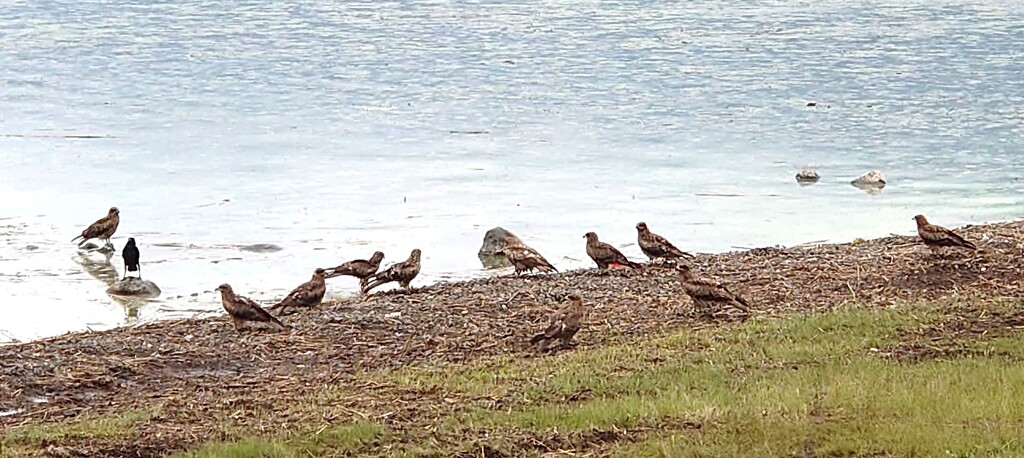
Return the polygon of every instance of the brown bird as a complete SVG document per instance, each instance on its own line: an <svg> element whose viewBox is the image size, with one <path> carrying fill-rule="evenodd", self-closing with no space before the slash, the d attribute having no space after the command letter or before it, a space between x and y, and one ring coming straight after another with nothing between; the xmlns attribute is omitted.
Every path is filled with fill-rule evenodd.
<svg viewBox="0 0 1024 458"><path fill-rule="evenodd" d="M287 329L287 326L282 323L277 319L252 300L243 296L236 295L231 286L225 283L215 289L221 293L222 305L231 318L237 331L252 324L267 326L276 331L282 331Z"/></svg>
<svg viewBox="0 0 1024 458"><path fill-rule="evenodd" d="M373 275L367 279L369 283L361 290L364 294L376 287L386 283L395 281L399 282L400 286L406 290L410 289L410 282L417 276L420 271L421 250L413 248L407 260L392 265L383 271Z"/></svg>
<svg viewBox="0 0 1024 458"><path fill-rule="evenodd" d="M940 254L943 247L959 247L972 250L977 250L976 245L971 242L966 240L952 231L943 227L931 224L927 220L923 215L917 215L913 218L916 221L918 233L924 243L935 255Z"/></svg>
<svg viewBox="0 0 1024 458"><path fill-rule="evenodd" d="M555 315L550 324L543 332L532 337L530 343L538 346L542 350L550 349L557 340L561 347L567 346L571 340L581 327L581 322L584 312L584 308L582 298L576 294L571 294L567 297L571 302L569 306Z"/></svg>
<svg viewBox="0 0 1024 458"><path fill-rule="evenodd" d="M725 286L708 279L697 277L687 264L679 264L676 268L679 274L679 280L688 296L693 300L696 309L705 311L723 304L729 305L750 315L750 305L744 298L732 292Z"/></svg>
<svg viewBox="0 0 1024 458"><path fill-rule="evenodd" d="M72 243L81 238L82 239L77 246L81 247L89 240L94 238L103 240L107 246L111 245L110 239L116 231L119 224L119 211L117 207L111 207L106 216L96 221L89 226L78 236L72 239Z"/></svg>
<svg viewBox="0 0 1024 458"><path fill-rule="evenodd" d="M528 272L535 269L544 272L557 272L557 269L552 265L536 250L526 245L517 237L511 235L506 238L506 243L503 252L515 269L515 274L519 274L524 271Z"/></svg>
<svg viewBox="0 0 1024 458"><path fill-rule="evenodd" d="M325 276L326 270L317 267L311 279L295 288L283 299L278 303L268 309L275 310L281 309L279 313L283 314L292 309L315 307L320 304L326 292Z"/></svg>
<svg viewBox="0 0 1024 458"><path fill-rule="evenodd" d="M586 246L586 252L595 262L599 268L604 269L611 267L627 266L633 268L641 267L640 265L627 259L622 253L612 246L606 243L599 241L597 234L593 232L589 232L583 237L587 239Z"/></svg>
<svg viewBox="0 0 1024 458"><path fill-rule="evenodd" d="M349 261L331 269L331 273L327 274L326 278L333 278L339 276L352 276L360 279L360 289L364 288L367 283L367 278L376 273L384 256L383 252L377 251L367 260L360 259Z"/></svg>
<svg viewBox="0 0 1024 458"><path fill-rule="evenodd" d="M672 259L685 258L692 259L693 255L682 251L675 246L663 237L650 231L645 222L641 222L636 225L638 232L638 243L643 253L652 261L656 259Z"/></svg>

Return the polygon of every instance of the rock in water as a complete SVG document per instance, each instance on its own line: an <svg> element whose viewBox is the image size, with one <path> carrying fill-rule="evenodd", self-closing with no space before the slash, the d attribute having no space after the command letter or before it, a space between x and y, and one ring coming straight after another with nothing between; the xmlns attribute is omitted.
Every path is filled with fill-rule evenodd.
<svg viewBox="0 0 1024 458"><path fill-rule="evenodd" d="M243 251L261 253L267 253L281 251L282 249L281 247L273 244L260 243L262 244L256 244L243 246L239 247L239 250Z"/></svg>
<svg viewBox="0 0 1024 458"><path fill-rule="evenodd" d="M814 170L809 168L802 168L796 175L796 181L802 186L809 185L815 183L820 179L820 175Z"/></svg>
<svg viewBox="0 0 1024 458"><path fill-rule="evenodd" d="M875 170L871 170L851 181L852 185L858 188L873 194L880 192L886 185L886 181L882 172Z"/></svg>
<svg viewBox="0 0 1024 458"><path fill-rule="evenodd" d="M506 244L506 236L516 237L512 233L500 227L496 227L486 232L484 237L482 246L478 252L478 257L481 261L484 269L495 269L509 267L511 264L503 253L503 250Z"/></svg>
<svg viewBox="0 0 1024 458"><path fill-rule="evenodd" d="M153 298L158 297L161 293L160 288L153 282L135 277L127 277L111 285L106 291L109 294L121 296L138 297Z"/></svg>

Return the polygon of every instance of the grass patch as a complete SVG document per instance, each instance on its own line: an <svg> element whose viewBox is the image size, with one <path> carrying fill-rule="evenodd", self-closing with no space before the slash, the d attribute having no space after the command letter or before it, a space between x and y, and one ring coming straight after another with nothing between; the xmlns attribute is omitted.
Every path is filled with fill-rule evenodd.
<svg viewBox="0 0 1024 458"><path fill-rule="evenodd" d="M393 374L393 381L409 389L444 392L444 396L481 397L492 396L510 399L515 406L501 410L477 403L453 415L444 423L448 428L470 430L521 428L538 432L634 429L646 431L632 443L614 449L623 456L786 456L809 454L819 456L963 456L1024 453L1024 373L1024 365L1007 363L1006 357L1024 357L1024 340L1019 333L969 344L994 350L981 356L902 363L886 356L884 349L899 344L909 329L938 324L945 315L933 305L896 310L849 309L818 315L754 321L733 327L691 331L643 342L526 361L505 359L456 371L412 369ZM584 401L566 401L581 392L586 393ZM680 421L700 427L678 428Z"/></svg>
<svg viewBox="0 0 1024 458"><path fill-rule="evenodd" d="M629 343L533 358L511 355L464 365L411 368L368 374L363 393L351 386L325 389L316 399L295 400L314 412L364 397L373 400L360 407L361 416L374 419L320 431L314 425L274 438L244 437L236 441L204 444L178 457L423 456L538 456L549 453L603 454L628 457L833 456L1024 456L1024 337L1015 328L1017 303L990 301L921 304L886 310L849 308L815 315L757 319L740 324L691 330ZM938 347L938 351L902 359L900 350ZM970 351L941 351L948 344Z"/></svg>
<svg viewBox="0 0 1024 458"><path fill-rule="evenodd" d="M179 458L293 458L315 456L344 456L351 455L363 448L387 439L390 434L384 426L375 423L358 422L325 429L314 434L272 439L267 439L251 437L230 441L207 443L193 450L175 456Z"/></svg>
<svg viewBox="0 0 1024 458"><path fill-rule="evenodd" d="M132 437L138 433L138 426L152 418L155 412L145 411L129 411L119 415L85 416L68 423L30 424L7 431L0 438L0 449L2 457L34 456L43 445L51 443L60 443L67 440L94 439L114 439Z"/></svg>

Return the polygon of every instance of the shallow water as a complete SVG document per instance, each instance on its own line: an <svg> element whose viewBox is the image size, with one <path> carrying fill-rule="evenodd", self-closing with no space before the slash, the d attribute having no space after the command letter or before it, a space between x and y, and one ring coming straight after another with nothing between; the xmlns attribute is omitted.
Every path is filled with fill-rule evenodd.
<svg viewBox="0 0 1024 458"><path fill-rule="evenodd" d="M485 275L475 254L485 230L500 225L514 232L563 269L587 265L582 234L591 230L620 247L635 242L634 224L641 220L685 249L701 251L912 233L916 212L949 226L1021 217L1024 135L1024 6L1009 1L936 2L883 0L874 2L435 2L196 2L136 3L87 1L6 2L0 39L0 233L7 242L0 249L0 340L25 339L152 319L221 313L213 288L224 281L258 300L272 300L308 278L313 268L385 251L385 265L405 258L413 247L423 248L423 272L417 283ZM160 299L126 304L103 292L123 270L119 255L79 254L69 240L114 204L123 211L115 243L119 251L129 235L140 241L143 275L164 289ZM867 195L847 182L875 167L885 172L889 184L880 195ZM823 178L814 186L798 187L793 176L804 165L816 166ZM279 253L250 253L236 247L258 242L280 245ZM330 280L330 295L352 294L356 280ZM625 246L628 256L641 258L636 246Z"/></svg>

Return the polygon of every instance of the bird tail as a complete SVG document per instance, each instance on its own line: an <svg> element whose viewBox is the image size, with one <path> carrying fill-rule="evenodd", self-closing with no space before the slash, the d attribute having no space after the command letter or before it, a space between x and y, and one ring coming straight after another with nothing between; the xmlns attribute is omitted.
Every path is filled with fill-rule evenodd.
<svg viewBox="0 0 1024 458"><path fill-rule="evenodd" d="M283 331L289 329L289 327L283 323L278 319L275 317L271 316L271 321L275 326L278 331Z"/></svg>
<svg viewBox="0 0 1024 458"><path fill-rule="evenodd" d="M530 343L532 344L536 344L542 341L547 337L544 333L541 333L534 336L530 339Z"/></svg>
<svg viewBox="0 0 1024 458"><path fill-rule="evenodd" d="M371 276L366 279L366 282L362 288L362 293L367 293L374 288L386 282L380 280L376 276Z"/></svg>
<svg viewBox="0 0 1024 458"><path fill-rule="evenodd" d="M750 306L748 302L743 298L739 296L736 296L732 304L735 307L748 314L750 314Z"/></svg>
<svg viewBox="0 0 1024 458"><path fill-rule="evenodd" d="M627 261L627 264L630 268L637 269L641 267L642 266L638 263L630 261Z"/></svg>
<svg viewBox="0 0 1024 458"><path fill-rule="evenodd" d="M972 250L976 250L977 248L977 246L973 243L969 241L965 240L963 240L963 246Z"/></svg>
<svg viewBox="0 0 1024 458"><path fill-rule="evenodd" d="M553 266L549 264L545 265L541 265L536 268L542 272L558 272L558 270Z"/></svg>

